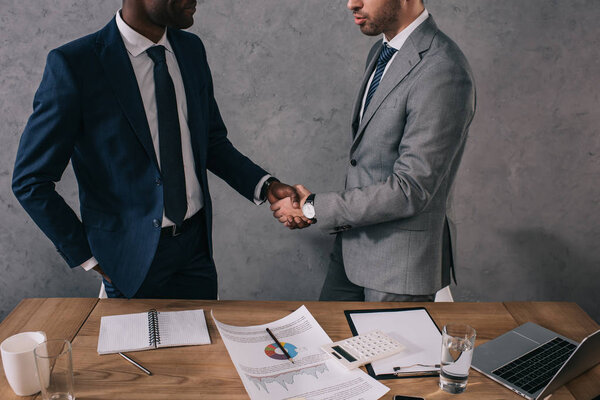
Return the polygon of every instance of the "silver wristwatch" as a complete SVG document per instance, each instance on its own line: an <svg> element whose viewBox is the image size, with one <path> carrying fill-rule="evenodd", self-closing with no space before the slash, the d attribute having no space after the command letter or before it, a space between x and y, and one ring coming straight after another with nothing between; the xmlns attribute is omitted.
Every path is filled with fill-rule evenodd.
<svg viewBox="0 0 600 400"><path fill-rule="evenodd" d="M315 211L314 204L315 194L310 194L307 198L303 206L302 207L302 211L305 217L310 219L314 219L316 214Z"/></svg>

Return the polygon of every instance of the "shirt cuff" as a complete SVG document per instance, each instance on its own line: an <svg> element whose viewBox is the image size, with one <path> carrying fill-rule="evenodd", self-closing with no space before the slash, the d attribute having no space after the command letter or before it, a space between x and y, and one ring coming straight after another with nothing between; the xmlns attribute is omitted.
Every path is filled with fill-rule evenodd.
<svg viewBox="0 0 600 400"><path fill-rule="evenodd" d="M97 265L98 265L98 263L94 256L82 264L80 265L85 271L89 271Z"/></svg>
<svg viewBox="0 0 600 400"><path fill-rule="evenodd" d="M262 204L266 201L266 197L265 199L261 199L260 196L261 191L264 184L267 180L268 179L272 177L269 173L260 180L255 188L254 195L254 203L258 205Z"/></svg>

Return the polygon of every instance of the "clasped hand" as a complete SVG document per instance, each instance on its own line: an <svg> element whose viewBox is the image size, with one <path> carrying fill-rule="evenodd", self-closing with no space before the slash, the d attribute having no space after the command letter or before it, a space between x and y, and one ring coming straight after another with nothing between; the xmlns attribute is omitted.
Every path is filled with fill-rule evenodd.
<svg viewBox="0 0 600 400"><path fill-rule="evenodd" d="M304 186L300 185L291 186L278 182L274 182L269 188L267 197L271 205L270 209L273 211L273 216L285 226L291 229L299 229L306 228L314 222L303 215L302 208L307 198L311 193Z"/></svg>

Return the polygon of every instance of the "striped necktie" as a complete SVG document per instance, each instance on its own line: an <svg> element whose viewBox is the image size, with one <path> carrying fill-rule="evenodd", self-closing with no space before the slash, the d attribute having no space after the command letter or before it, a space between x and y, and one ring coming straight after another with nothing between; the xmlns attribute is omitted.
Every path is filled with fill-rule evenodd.
<svg viewBox="0 0 600 400"><path fill-rule="evenodd" d="M363 116L366 111L369 104L379 85L387 64L395 53L397 52L397 49L392 48L386 43L384 43L383 48L379 56L375 72L371 84L369 88L364 107L363 112Z"/></svg>

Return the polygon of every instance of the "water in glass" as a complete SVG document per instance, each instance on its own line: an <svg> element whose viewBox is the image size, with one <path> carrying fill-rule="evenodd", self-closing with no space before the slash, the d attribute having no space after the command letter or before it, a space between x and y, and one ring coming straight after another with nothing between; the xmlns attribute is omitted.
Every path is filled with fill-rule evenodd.
<svg viewBox="0 0 600 400"><path fill-rule="evenodd" d="M71 394L67 393L54 393L49 396L50 400L73 400L75 399Z"/></svg>

